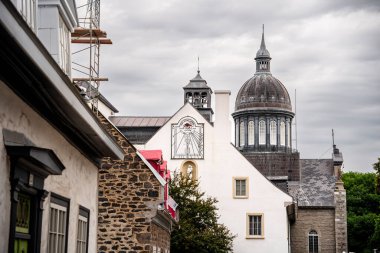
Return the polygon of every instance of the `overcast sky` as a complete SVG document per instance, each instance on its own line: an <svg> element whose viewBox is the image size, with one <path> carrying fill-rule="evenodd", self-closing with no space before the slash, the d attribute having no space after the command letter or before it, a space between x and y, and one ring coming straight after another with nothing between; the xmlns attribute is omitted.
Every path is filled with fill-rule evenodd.
<svg viewBox="0 0 380 253"><path fill-rule="evenodd" d="M201 74L213 90L227 89L232 91L230 103L232 113L237 93L242 84L255 74L254 57L260 45L262 24L265 24L265 34L266 44L272 58L271 71L287 88L291 97L294 111L294 90L297 90L298 149L302 158L330 158L332 150L331 128L335 130L335 141L343 154L346 171L371 171L372 165L380 155L380 1L338 0L280 0L268 1L246 0L233 1L221 0L184 0L136 1L102 1L101 12L101 26L113 41L114 45L101 47L101 75L111 80L101 86L101 91L120 111L119 115L172 116L183 104L183 87L196 75L198 55L200 59Z"/></svg>

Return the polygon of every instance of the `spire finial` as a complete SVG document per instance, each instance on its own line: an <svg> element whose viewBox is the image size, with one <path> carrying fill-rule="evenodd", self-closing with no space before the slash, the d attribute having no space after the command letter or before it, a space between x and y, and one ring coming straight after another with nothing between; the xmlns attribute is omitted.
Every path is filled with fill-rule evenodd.
<svg viewBox="0 0 380 253"><path fill-rule="evenodd" d="M262 26L262 38L260 48L262 49L266 49L266 47L264 37L264 23Z"/></svg>
<svg viewBox="0 0 380 253"><path fill-rule="evenodd" d="M199 64L199 55L198 58L198 71L197 69L198 75L200 73Z"/></svg>
<svg viewBox="0 0 380 253"><path fill-rule="evenodd" d="M332 129L332 136L333 148L335 146L334 133L334 129Z"/></svg>

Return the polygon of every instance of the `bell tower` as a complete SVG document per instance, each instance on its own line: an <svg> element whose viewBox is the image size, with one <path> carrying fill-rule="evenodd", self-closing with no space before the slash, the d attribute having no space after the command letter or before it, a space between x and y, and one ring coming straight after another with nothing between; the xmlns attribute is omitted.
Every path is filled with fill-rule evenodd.
<svg viewBox="0 0 380 253"><path fill-rule="evenodd" d="M199 62L198 67L197 74L184 88L183 86L184 92L184 104L189 103L193 105L206 119L208 121L211 123L213 114L213 111L211 107L211 100L212 90L207 84L206 80L201 77L199 67Z"/></svg>

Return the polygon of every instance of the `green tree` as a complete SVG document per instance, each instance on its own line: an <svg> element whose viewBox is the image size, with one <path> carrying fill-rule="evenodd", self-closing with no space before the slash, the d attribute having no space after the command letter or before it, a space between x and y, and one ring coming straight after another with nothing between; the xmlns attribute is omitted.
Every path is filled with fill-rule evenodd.
<svg viewBox="0 0 380 253"><path fill-rule="evenodd" d="M349 172L343 174L342 180L343 180L347 195L347 213L348 241L349 251L360 253L373 253L372 249L376 248L380 249L380 195L375 194L375 180L376 176L375 173L365 173Z"/></svg>
<svg viewBox="0 0 380 253"><path fill-rule="evenodd" d="M185 176L181 176L181 174L175 174L170 183L170 194L173 198L178 203L180 212L180 218L179 223L175 226L171 236L171 253L179 252L184 253L222 253L232 251L232 244L234 237L225 225L218 223L217 207L216 206L217 201L215 198L205 197L205 193L199 190L199 182L190 179L189 175Z"/></svg>
<svg viewBox="0 0 380 253"><path fill-rule="evenodd" d="M373 164L373 169L375 170L376 178L376 193L379 194L380 194L380 157L379 157L377 162Z"/></svg>

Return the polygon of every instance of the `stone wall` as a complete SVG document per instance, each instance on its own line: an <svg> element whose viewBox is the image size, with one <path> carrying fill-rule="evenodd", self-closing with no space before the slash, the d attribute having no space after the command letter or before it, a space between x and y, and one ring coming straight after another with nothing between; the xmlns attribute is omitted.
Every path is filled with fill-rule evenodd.
<svg viewBox="0 0 380 253"><path fill-rule="evenodd" d="M300 174L299 153L249 153L243 152L243 154L251 163L257 169L266 176L288 176L289 181L300 181Z"/></svg>
<svg viewBox="0 0 380 253"><path fill-rule="evenodd" d="M319 208L314 208L300 209L298 208L296 212L296 219L295 223L291 225L290 229L291 247L291 253L303 253L308 252L308 235L311 230L315 230L318 234L319 244L319 252L324 253L336 253L335 242L335 228L334 224L335 214L335 210L332 208L327 209Z"/></svg>
<svg viewBox="0 0 380 253"><path fill-rule="evenodd" d="M339 253L344 252L342 251L348 252L347 235L347 220L346 197L346 192L343 186L343 182L339 180L336 184L336 188L334 193L335 209L335 224L336 232L335 230L336 244L336 252Z"/></svg>
<svg viewBox="0 0 380 253"><path fill-rule="evenodd" d="M137 154L135 149L122 134L115 129L105 118L100 115L100 119L103 124L116 140L126 153L123 161L116 161L108 158L103 159L99 173L99 192L98 241L98 252L119 253L129 252L142 253L149 253L152 249L152 233L155 228L151 220L157 215L157 205L163 201L162 186L149 168L148 168ZM166 236L165 243L170 245L170 236ZM167 235L171 231L166 231Z"/></svg>
<svg viewBox="0 0 380 253"><path fill-rule="evenodd" d="M154 223L152 223L152 237L151 242L155 247L160 249L160 252L165 252L170 249L170 233L166 230L160 226Z"/></svg>

